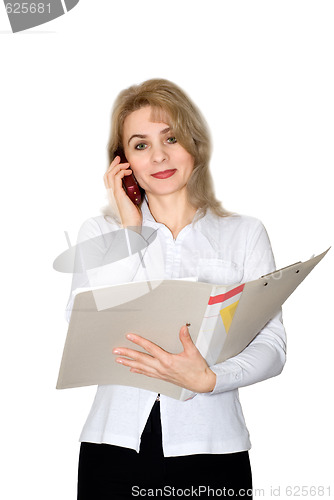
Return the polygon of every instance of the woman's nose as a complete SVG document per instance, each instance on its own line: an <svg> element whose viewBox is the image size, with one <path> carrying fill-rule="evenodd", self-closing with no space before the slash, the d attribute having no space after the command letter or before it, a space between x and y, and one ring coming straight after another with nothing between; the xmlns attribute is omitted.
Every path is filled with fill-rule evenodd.
<svg viewBox="0 0 334 500"><path fill-rule="evenodd" d="M151 158L154 163L161 163L167 159L168 157L167 153L165 150L163 146L153 146L151 150Z"/></svg>

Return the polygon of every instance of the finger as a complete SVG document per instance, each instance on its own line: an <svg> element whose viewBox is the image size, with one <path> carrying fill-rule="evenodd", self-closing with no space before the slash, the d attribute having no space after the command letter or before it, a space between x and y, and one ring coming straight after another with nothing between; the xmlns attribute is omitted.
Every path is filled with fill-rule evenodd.
<svg viewBox="0 0 334 500"><path fill-rule="evenodd" d="M126 358L117 358L116 357L115 362L124 366L131 368L131 371L134 370L140 371L142 373L149 376L161 377L161 376L156 368L140 361L135 360Z"/></svg>
<svg viewBox="0 0 334 500"><path fill-rule="evenodd" d="M185 325L183 326L182 326L179 333L179 337L182 344L184 348L185 353L186 352L190 350L197 349L190 335L188 327Z"/></svg>
<svg viewBox="0 0 334 500"><path fill-rule="evenodd" d="M125 163L120 156L121 155L116 155L112 161L111 162L110 166L120 164L126 164L128 163L126 159L125 158Z"/></svg>
<svg viewBox="0 0 334 500"><path fill-rule="evenodd" d="M130 164L128 163L116 163L112 162L108 169L106 171L104 175L104 177L111 175L109 174L113 174L115 175L120 171L125 170L125 171L129 168Z"/></svg>
<svg viewBox="0 0 334 500"><path fill-rule="evenodd" d="M124 171L123 166L123 164L119 164L120 168L116 170L112 170L108 171L104 174L104 179L105 187L108 188L112 188L115 181L120 183L119 184L121 185L121 181L125 175L126 176L130 175L133 173L131 169L127 168L129 167L127 166ZM117 166L113 168L119 167Z"/></svg>
<svg viewBox="0 0 334 500"><path fill-rule="evenodd" d="M124 168L129 168L127 167L131 164L128 162L121 162L119 157L116 157L110 165L107 170L107 172L111 170L117 168L115 167Z"/></svg>
<svg viewBox="0 0 334 500"><path fill-rule="evenodd" d="M120 170L116 173L114 177L116 178L120 178L121 179L125 176L130 175L134 172L128 167L128 168L124 170Z"/></svg>
<svg viewBox="0 0 334 500"><path fill-rule="evenodd" d="M116 361L127 366L133 367L135 362L137 367L139 362L141 367L157 370L159 366L160 361L149 354L140 352L136 350L128 348L117 348L113 350L113 353L122 356L126 357L116 358Z"/></svg>
<svg viewBox="0 0 334 500"><path fill-rule="evenodd" d="M130 348L117 348L113 350L113 354L124 356L131 359L140 361L145 362L146 357L147 359L148 363L150 359L154 359L150 354L144 353L141 352Z"/></svg>
<svg viewBox="0 0 334 500"><path fill-rule="evenodd" d="M126 194L124 187L123 182L124 177L129 176L131 176L132 172L131 168L126 170L121 170L113 177L115 196L117 197L121 196L125 199L129 199L127 195Z"/></svg>
<svg viewBox="0 0 334 500"><path fill-rule="evenodd" d="M120 163L120 158L118 157L116 157L111 163L104 175L104 179L111 174L116 174L121 170L127 169L130 165L129 163Z"/></svg>
<svg viewBox="0 0 334 500"><path fill-rule="evenodd" d="M130 175L133 173L131 169L126 169L124 170L120 169L119 171L113 172L106 174L107 182L112 183L119 183L120 187L122 185L122 181L123 177Z"/></svg>
<svg viewBox="0 0 334 500"><path fill-rule="evenodd" d="M121 160L119 156L116 156L112 161L109 166L107 170L106 169L106 173L107 173L113 169L115 167L120 164L120 160Z"/></svg>
<svg viewBox="0 0 334 500"><path fill-rule="evenodd" d="M127 334L126 336L128 340L129 340L145 349L151 355L156 358L160 358L164 355L168 353L156 344L138 335L134 334Z"/></svg>

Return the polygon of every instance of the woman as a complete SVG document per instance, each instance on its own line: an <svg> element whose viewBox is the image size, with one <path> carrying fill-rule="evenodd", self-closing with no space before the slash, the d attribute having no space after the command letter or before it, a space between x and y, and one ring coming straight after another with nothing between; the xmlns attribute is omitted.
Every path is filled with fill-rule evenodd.
<svg viewBox="0 0 334 500"><path fill-rule="evenodd" d="M275 269L269 240L263 225L255 218L228 214L215 198L209 171L210 141L206 125L198 110L182 90L169 81L154 79L122 91L115 103L109 146L110 165L103 178L110 197L114 213L87 220L80 230L79 241L92 239L95 253L100 255L103 265L77 275L73 281L73 287L103 285L147 279L167 279L195 277L202 281L227 285L253 280ZM285 334L280 315L276 315L243 352L231 359L209 367L193 343L186 325L180 325L179 337L184 349L180 355L169 354L145 339L131 333L126 337L133 342L133 349L119 347L114 350L115 360L130 371L171 382L194 392L196 396L187 401L180 401L137 388L120 386L100 386L80 438L81 444L78 485L78 499L132 498L136 496L172 496L172 488L180 488L183 496L242 496L251 497L252 480L248 454L250 443L238 396L237 389L280 374L285 362ZM112 246L105 235L121 228L141 236L149 227L155 238L143 254L131 255L116 262L104 257L119 252L114 238ZM123 190L123 178L133 173L142 190L143 200L137 207ZM127 162L114 152L120 150L124 152ZM87 255L80 255L84 268ZM144 347L145 353L136 350L137 346Z"/></svg>

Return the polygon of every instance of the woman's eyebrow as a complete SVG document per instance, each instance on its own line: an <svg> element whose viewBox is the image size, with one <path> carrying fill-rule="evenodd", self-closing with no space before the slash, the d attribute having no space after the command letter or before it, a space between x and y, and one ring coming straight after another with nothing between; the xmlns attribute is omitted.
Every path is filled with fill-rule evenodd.
<svg viewBox="0 0 334 500"><path fill-rule="evenodd" d="M130 142L133 138L138 138L143 139L147 138L147 135L145 134L134 134L129 138L128 142L128 146ZM161 135L166 133L170 131L170 127L168 127L160 131L160 133Z"/></svg>
<svg viewBox="0 0 334 500"><path fill-rule="evenodd" d="M170 131L170 127L168 127L160 131L160 134L162 134L166 133Z"/></svg>
<svg viewBox="0 0 334 500"><path fill-rule="evenodd" d="M148 136L146 135L138 134L134 134L129 138L128 142L128 146L130 142L133 138L139 138L144 139Z"/></svg>

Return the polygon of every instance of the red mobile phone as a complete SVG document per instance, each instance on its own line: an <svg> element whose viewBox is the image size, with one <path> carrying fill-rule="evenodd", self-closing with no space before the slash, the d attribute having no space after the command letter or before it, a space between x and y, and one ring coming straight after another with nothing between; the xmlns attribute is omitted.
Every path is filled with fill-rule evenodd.
<svg viewBox="0 0 334 500"><path fill-rule="evenodd" d="M123 186L127 194L131 200L135 205L139 205L141 202L141 192L140 188L133 175L132 173L131 175L125 176L123 178ZM123 150L119 149L115 152L115 156L120 156L121 160L121 163L127 163L127 160L123 151Z"/></svg>

